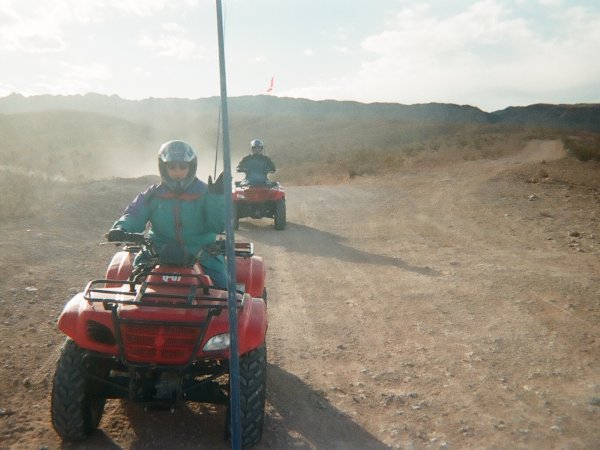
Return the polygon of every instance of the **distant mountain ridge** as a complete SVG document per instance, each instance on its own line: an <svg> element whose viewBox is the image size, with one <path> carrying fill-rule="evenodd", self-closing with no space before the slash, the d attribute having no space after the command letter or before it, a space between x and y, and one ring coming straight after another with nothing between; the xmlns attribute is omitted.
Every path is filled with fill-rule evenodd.
<svg viewBox="0 0 600 450"><path fill-rule="evenodd" d="M503 110L492 113L501 123L529 125L540 125L559 128L569 128L589 131L600 132L600 104L577 104L571 105L561 104L557 105L547 104L535 104L524 107L509 107Z"/></svg>
<svg viewBox="0 0 600 450"><path fill-rule="evenodd" d="M362 103L351 101L324 100L316 101L304 99L260 95L228 98L229 111L232 116L265 116L274 115L292 117L329 117L368 119L378 118L389 120L462 124L512 124L600 132L600 104L537 104L520 107L509 107L502 110L489 113L472 106L440 103L406 105L395 103ZM18 94L13 94L0 98L0 114L13 114L57 110L69 110L99 113L118 117L131 121L159 121L166 115L192 118L204 115L214 116L218 114L220 103L219 97L195 99L165 98L151 98L140 100L126 100L114 95L110 96L90 93L85 95L41 95L28 97Z"/></svg>
<svg viewBox="0 0 600 450"><path fill-rule="evenodd" d="M248 153L250 140L259 136L266 142L266 151L276 163L278 179L304 184L367 174L386 173L434 156L451 160L473 160L479 158L500 158L536 139L561 140L579 160L600 159L600 105L534 105L487 113L473 106L435 103L412 105L385 103L366 104L348 101L315 101L262 95L229 98L231 159L236 162ZM222 164L220 157L222 143L219 127L220 98L216 97L201 99L161 99L127 100L119 97L94 94L67 96L46 95L30 97L13 94L0 99L0 156L15 173L42 174L50 179L76 180L115 177L131 178L156 173L156 150L161 143L173 139L181 139L192 144L198 153L199 175L205 180L210 173L215 177Z"/></svg>

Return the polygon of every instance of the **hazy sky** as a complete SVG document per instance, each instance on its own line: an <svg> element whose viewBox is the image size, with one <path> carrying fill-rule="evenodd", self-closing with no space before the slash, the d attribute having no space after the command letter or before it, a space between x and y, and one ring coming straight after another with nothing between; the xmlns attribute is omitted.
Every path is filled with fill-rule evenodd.
<svg viewBox="0 0 600 450"><path fill-rule="evenodd" d="M228 96L264 94L274 77L273 95L316 99L331 99L410 104L432 102L471 104L487 111L541 102L554 103L600 102L600 0L498 0L466 1L342 0L223 0ZM220 95L215 0L0 0L0 97L16 92L26 95L100 93L134 99L153 97L199 98Z"/></svg>

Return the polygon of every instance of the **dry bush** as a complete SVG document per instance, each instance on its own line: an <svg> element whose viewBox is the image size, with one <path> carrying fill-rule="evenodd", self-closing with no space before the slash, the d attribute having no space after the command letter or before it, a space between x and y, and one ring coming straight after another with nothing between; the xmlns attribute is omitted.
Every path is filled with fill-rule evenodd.
<svg viewBox="0 0 600 450"><path fill-rule="evenodd" d="M563 138L565 148L575 156L579 161L588 161L592 160L596 161L600 161L600 136L597 135L591 136L570 136Z"/></svg>
<svg viewBox="0 0 600 450"><path fill-rule="evenodd" d="M24 218L31 217L39 207L38 192L39 192L36 180L26 175L15 174L2 171L0 174L0 190L3 194L0 198L0 222L5 223Z"/></svg>

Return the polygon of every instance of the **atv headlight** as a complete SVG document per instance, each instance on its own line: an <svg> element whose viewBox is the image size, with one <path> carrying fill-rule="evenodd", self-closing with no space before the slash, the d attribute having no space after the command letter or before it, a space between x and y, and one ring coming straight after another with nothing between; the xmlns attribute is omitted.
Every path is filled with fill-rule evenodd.
<svg viewBox="0 0 600 450"><path fill-rule="evenodd" d="M228 332L223 334L216 335L209 339L203 348L203 351L217 351L221 350L228 349L230 344L230 336Z"/></svg>

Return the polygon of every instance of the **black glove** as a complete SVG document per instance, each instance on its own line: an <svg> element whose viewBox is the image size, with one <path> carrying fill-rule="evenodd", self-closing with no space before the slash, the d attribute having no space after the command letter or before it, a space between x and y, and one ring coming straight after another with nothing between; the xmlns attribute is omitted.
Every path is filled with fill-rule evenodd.
<svg viewBox="0 0 600 450"><path fill-rule="evenodd" d="M212 177L210 176L209 175L208 184L209 193L223 195L224 193L224 189L223 172L221 172L221 173L217 178L213 184Z"/></svg>
<svg viewBox="0 0 600 450"><path fill-rule="evenodd" d="M124 241L127 234L124 230L118 229L111 229L106 235L107 241L110 242L120 242Z"/></svg>
<svg viewBox="0 0 600 450"><path fill-rule="evenodd" d="M210 244L209 244L205 246L201 249L201 254L203 253L207 254L212 257L225 254L225 242L224 240L220 240Z"/></svg>

